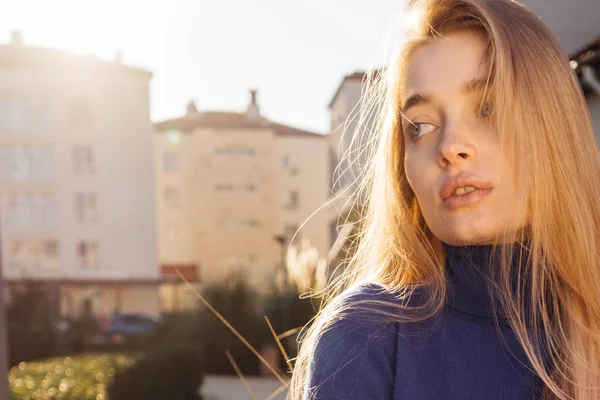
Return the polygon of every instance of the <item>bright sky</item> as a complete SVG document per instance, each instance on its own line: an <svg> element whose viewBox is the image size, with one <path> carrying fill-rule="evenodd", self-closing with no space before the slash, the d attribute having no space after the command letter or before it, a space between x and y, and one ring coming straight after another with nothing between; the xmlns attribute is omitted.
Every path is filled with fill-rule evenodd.
<svg viewBox="0 0 600 400"><path fill-rule="evenodd" d="M45 46L81 53L93 54L103 59L112 59L116 51L122 51L124 63L153 71L154 76L151 82L151 114L154 122L184 114L187 102L193 98L201 110L244 110L249 100L248 88L259 89L258 99L262 114L271 120L323 133L329 128L328 104L343 76L354 71L380 65L387 59L386 39L397 40L397 35L389 35L392 24L404 7L405 0L255 0L1 0L0 5L0 42L9 43L11 31L21 31L25 45Z"/></svg>

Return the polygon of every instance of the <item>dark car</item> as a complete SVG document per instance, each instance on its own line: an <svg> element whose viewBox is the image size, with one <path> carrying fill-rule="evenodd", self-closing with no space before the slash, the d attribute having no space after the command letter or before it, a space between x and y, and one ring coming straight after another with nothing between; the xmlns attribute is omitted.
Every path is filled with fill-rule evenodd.
<svg viewBox="0 0 600 400"><path fill-rule="evenodd" d="M150 333L159 325L160 317L151 314L135 313L115 313L108 322L108 326L104 331L104 335L114 341L121 342L127 337L130 336L142 335Z"/></svg>

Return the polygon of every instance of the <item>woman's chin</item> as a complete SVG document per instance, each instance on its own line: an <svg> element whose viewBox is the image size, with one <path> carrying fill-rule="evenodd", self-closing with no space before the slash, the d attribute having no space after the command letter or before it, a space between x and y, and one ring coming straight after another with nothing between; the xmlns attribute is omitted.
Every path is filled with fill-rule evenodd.
<svg viewBox="0 0 600 400"><path fill-rule="evenodd" d="M475 245L490 244L494 243L498 239L498 235L487 227L480 227L480 229L472 224L464 225L446 226L443 232L439 232L439 235L434 235L437 237L443 242L454 246Z"/></svg>

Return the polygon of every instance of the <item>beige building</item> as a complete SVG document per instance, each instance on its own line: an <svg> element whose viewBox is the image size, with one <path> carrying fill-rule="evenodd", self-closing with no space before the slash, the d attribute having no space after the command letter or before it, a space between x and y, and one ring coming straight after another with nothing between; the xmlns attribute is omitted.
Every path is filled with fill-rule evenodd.
<svg viewBox="0 0 600 400"><path fill-rule="evenodd" d="M326 216L321 212L307 220L328 199L327 140L324 136L269 121L261 115L256 99L256 91L251 91L251 100L245 113L200 111L191 102L184 116L159 123L156 127L155 146L159 258L165 274L178 267L191 281L209 284L223 278L233 271L243 271L251 282L266 290L276 277L281 265L282 253L300 226L307 221L294 240L307 239L324 255L329 249ZM163 299L165 308L179 308L181 300L171 288L164 288Z"/></svg>
<svg viewBox="0 0 600 400"><path fill-rule="evenodd" d="M101 61L94 57L77 55L51 49L24 46L19 33L14 33L11 44L0 46L0 173L2 272L9 285L28 279L50 283L56 288L57 305L63 315L79 314L84 299L89 298L95 313L107 315L115 310L158 312L159 269L157 260L153 170L152 129L149 114L149 72L126 66L118 58L113 61Z"/></svg>

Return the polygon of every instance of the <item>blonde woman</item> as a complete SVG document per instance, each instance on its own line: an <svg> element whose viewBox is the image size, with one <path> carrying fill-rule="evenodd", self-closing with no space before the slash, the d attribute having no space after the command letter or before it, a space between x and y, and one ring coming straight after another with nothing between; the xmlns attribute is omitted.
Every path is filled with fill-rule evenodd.
<svg viewBox="0 0 600 400"><path fill-rule="evenodd" d="M426 0L410 2L417 21L409 39L391 66L384 71L380 83L385 86L373 159L364 184L369 201L362 224L357 251L340 279L331 284L325 306L303 337L288 399L455 399L500 400L549 398L587 400L600 398L600 165L587 108L578 81L556 39L536 16L513 0Z"/></svg>

